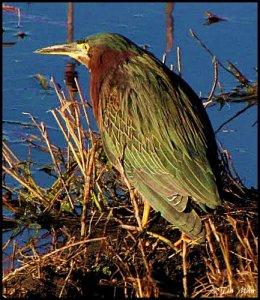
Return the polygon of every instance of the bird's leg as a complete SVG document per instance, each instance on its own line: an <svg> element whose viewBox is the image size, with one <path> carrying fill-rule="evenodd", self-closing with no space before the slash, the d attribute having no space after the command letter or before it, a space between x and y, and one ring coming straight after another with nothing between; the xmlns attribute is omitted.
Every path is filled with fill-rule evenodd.
<svg viewBox="0 0 260 300"><path fill-rule="evenodd" d="M183 243L183 242L187 242L187 243L191 242L191 238L190 240L185 233L182 233L180 238L174 243L174 246L178 248L178 247L180 248Z"/></svg>
<svg viewBox="0 0 260 300"><path fill-rule="evenodd" d="M180 239L175 242L174 245L177 248L181 248L181 246L183 243L192 244L200 244L195 240L193 240L186 235L186 234L182 232Z"/></svg>
<svg viewBox="0 0 260 300"><path fill-rule="evenodd" d="M144 207L143 210L142 223L141 223L143 228L144 227L147 225L147 224L149 220L149 216L151 208L150 204L149 203L146 199L143 198Z"/></svg>

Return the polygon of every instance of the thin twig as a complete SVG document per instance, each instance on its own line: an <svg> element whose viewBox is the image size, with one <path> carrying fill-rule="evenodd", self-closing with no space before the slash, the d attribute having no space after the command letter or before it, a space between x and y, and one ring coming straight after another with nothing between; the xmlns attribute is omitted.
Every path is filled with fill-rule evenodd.
<svg viewBox="0 0 260 300"><path fill-rule="evenodd" d="M212 99L217 85L218 79L218 62L215 58L214 63L214 80L212 88L209 96L206 102L203 103L205 109L206 108L208 107L211 102L212 104Z"/></svg>
<svg viewBox="0 0 260 300"><path fill-rule="evenodd" d="M167 54L165 53L164 52L162 59L162 63L165 64L166 64L166 58Z"/></svg>
<svg viewBox="0 0 260 300"><path fill-rule="evenodd" d="M93 168L95 155L95 144L93 144L90 153L89 152L90 157L88 161L89 162L88 165L85 182L84 191L84 195L82 211L81 220L81 237L87 236L86 235L86 223L87 211L87 207L90 195L91 183L90 184L91 178L91 176Z"/></svg>
<svg viewBox="0 0 260 300"><path fill-rule="evenodd" d="M200 39L194 32L194 30L193 32L191 28L190 31L190 32L193 38L198 41L199 44L209 53L213 60L215 57L215 56L211 51ZM231 74L235 77L235 75L227 68L217 59L219 63L220 66L226 71Z"/></svg>
<svg viewBox="0 0 260 300"><path fill-rule="evenodd" d="M178 70L178 74L181 78L182 74L182 70L181 57L181 51L180 47L177 47L177 56Z"/></svg>
<svg viewBox="0 0 260 300"><path fill-rule="evenodd" d="M188 287L187 276L188 272L187 271L188 267L187 260L187 244L184 238L183 240L183 244L182 261L183 277L183 284L184 294L184 298L188 298Z"/></svg>
<svg viewBox="0 0 260 300"><path fill-rule="evenodd" d="M75 262L76 261L72 260L70 262L70 269L64 281L63 285L59 294L59 298L62 298L62 295L67 283L72 272L74 270Z"/></svg>
<svg viewBox="0 0 260 300"><path fill-rule="evenodd" d="M223 127L237 117L241 114L245 112L247 110L255 104L248 104L246 107L239 111L233 116L219 126L215 132L215 134L219 132Z"/></svg>

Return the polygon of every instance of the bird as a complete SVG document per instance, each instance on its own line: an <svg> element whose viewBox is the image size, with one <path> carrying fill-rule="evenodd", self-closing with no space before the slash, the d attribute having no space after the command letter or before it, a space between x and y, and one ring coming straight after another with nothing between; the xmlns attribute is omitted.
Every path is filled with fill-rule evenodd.
<svg viewBox="0 0 260 300"><path fill-rule="evenodd" d="M205 230L201 220L199 211L206 212L216 209L222 203L218 148L213 128L201 100L184 79L170 69L149 51L143 48L121 34L104 32L92 35L71 43L51 46L36 50L35 53L42 54L63 55L71 57L86 67L90 73L90 97L93 109L93 113L99 129L105 153L113 166L119 170L121 161L126 176L132 186L144 200L148 202L155 211L159 211L162 217L192 240L203 240L205 236Z"/></svg>

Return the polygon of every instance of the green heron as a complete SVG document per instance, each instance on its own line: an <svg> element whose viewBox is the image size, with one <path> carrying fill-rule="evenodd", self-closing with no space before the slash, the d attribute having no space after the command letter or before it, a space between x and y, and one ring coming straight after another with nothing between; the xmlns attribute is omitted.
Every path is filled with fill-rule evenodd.
<svg viewBox="0 0 260 300"><path fill-rule="evenodd" d="M119 162L123 160L124 172L130 183L144 199L148 200L151 206L157 211L168 221L192 239L198 239L204 237L204 229L197 212L198 207L205 211L209 208L214 209L221 203L219 177L218 152L214 132L206 112L198 96L182 78L173 72L150 52L141 48L124 36L113 33L100 33L69 44L57 45L37 50L36 53L47 54L68 55L86 66L91 74L90 85L90 96L93 106L94 115L102 138L104 149L108 158L114 167L119 169Z"/></svg>

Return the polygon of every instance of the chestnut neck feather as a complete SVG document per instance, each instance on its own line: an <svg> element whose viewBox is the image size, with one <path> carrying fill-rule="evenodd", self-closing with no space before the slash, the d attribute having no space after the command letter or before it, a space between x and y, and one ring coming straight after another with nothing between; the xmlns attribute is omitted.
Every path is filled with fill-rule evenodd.
<svg viewBox="0 0 260 300"><path fill-rule="evenodd" d="M132 56L137 54L129 51L119 51L111 49L96 48L92 57L89 63L89 69L91 70L90 91L90 96L92 103L94 115L100 130L102 122L99 115L99 96L102 86L103 81L104 81L109 73L114 71L118 66Z"/></svg>

